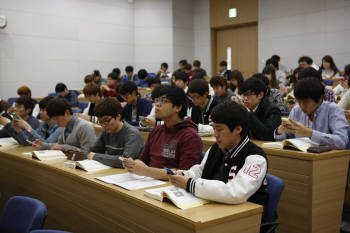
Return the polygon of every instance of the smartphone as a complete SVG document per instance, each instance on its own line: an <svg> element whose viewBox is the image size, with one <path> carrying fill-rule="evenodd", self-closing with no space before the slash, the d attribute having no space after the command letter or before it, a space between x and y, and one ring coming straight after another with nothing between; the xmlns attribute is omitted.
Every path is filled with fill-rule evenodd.
<svg viewBox="0 0 350 233"><path fill-rule="evenodd" d="M139 116L139 120L142 121L144 121L146 117L144 116Z"/></svg>
<svg viewBox="0 0 350 233"><path fill-rule="evenodd" d="M19 119L18 115L14 112L10 114L14 120L15 119L18 120Z"/></svg>
<svg viewBox="0 0 350 233"><path fill-rule="evenodd" d="M293 126L293 123L288 119L290 118L282 118L282 122L283 122L288 126Z"/></svg>
<svg viewBox="0 0 350 233"><path fill-rule="evenodd" d="M167 174L171 175L175 175L175 174L172 170L168 168L163 168L166 170Z"/></svg>

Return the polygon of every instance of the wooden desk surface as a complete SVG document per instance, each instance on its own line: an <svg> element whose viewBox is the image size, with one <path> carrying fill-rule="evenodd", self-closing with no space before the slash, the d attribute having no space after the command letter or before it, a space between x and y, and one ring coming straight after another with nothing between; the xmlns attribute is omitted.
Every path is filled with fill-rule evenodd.
<svg viewBox="0 0 350 233"><path fill-rule="evenodd" d="M49 161L45 162L36 160L21 153L33 150L31 147L19 147L0 152L0 187L7 187L2 189L3 197L1 201L1 207L11 195L23 195L35 197L43 201L48 207L48 215L44 228L62 229L74 232L205 232L259 232L262 207L252 203L246 203L239 205L228 205L212 203L192 209L182 210L167 202L160 202L144 196L142 190L130 191L96 180L95 177L121 173L125 170L114 168L95 173L88 173L82 170L63 167L64 160Z"/></svg>

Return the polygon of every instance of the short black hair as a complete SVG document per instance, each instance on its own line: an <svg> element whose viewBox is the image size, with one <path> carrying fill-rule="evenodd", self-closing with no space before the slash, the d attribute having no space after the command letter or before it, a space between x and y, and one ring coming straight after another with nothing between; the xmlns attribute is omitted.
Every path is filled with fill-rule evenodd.
<svg viewBox="0 0 350 233"><path fill-rule="evenodd" d="M42 99L39 103L39 108L41 109L45 109L47 106L48 102L55 98L56 97L50 96L46 96L46 97Z"/></svg>
<svg viewBox="0 0 350 233"><path fill-rule="evenodd" d="M30 109L31 109L30 113L28 114L30 115L32 114L34 107L36 103L36 101L30 97L26 96L27 97L21 97L16 99L15 103L19 105L23 105L25 109L25 110Z"/></svg>
<svg viewBox="0 0 350 233"><path fill-rule="evenodd" d="M181 71L178 71L174 73L175 81L177 80L181 80L185 83L189 81L189 77L188 76L185 72Z"/></svg>
<svg viewBox="0 0 350 233"><path fill-rule="evenodd" d="M312 58L311 58L308 56L303 56L299 58L298 63L302 62L306 62L307 64L311 65L313 62Z"/></svg>
<svg viewBox="0 0 350 233"><path fill-rule="evenodd" d="M112 72L108 74L107 78L110 78L117 81L118 79L118 74L114 72Z"/></svg>
<svg viewBox="0 0 350 233"><path fill-rule="evenodd" d="M168 64L164 62L162 64L161 62L161 67L165 67L164 68L168 69Z"/></svg>
<svg viewBox="0 0 350 233"><path fill-rule="evenodd" d="M322 78L321 73L312 67L306 67L308 68L303 68L299 71L298 80L300 80L306 78L313 77L319 79L321 82Z"/></svg>
<svg viewBox="0 0 350 233"><path fill-rule="evenodd" d="M161 84L161 82L160 78L156 77L153 77L155 78L151 78L148 82L148 84L151 88L151 85L156 84Z"/></svg>
<svg viewBox="0 0 350 233"><path fill-rule="evenodd" d="M240 126L242 127L242 130L240 134L242 138L243 137L247 135L248 127L247 121L248 117L248 113L245 107L244 106L233 101L226 101L222 103L221 103L214 107L211 114L211 118L214 123L224 124L228 126L231 132L233 131L235 127Z"/></svg>
<svg viewBox="0 0 350 233"><path fill-rule="evenodd" d="M133 72L134 70L135 69L131 66L126 66L125 71L126 72Z"/></svg>
<svg viewBox="0 0 350 233"><path fill-rule="evenodd" d="M142 80L143 80L148 76L148 72L144 69L140 69L138 72L138 78Z"/></svg>
<svg viewBox="0 0 350 233"><path fill-rule="evenodd" d="M203 79L196 79L191 81L188 87L188 93L196 93L202 96L206 93L210 94L209 93L209 86L207 81Z"/></svg>
<svg viewBox="0 0 350 233"><path fill-rule="evenodd" d="M101 77L100 71L98 70L94 70L92 74L93 77Z"/></svg>
<svg viewBox="0 0 350 233"><path fill-rule="evenodd" d="M278 61L279 63L280 61L280 56L276 54L274 55L272 55L271 58Z"/></svg>
<svg viewBox="0 0 350 233"><path fill-rule="evenodd" d="M272 58L271 58L267 60L265 65L267 65L265 66L271 65L276 69L277 69L278 71L279 67L278 61Z"/></svg>
<svg viewBox="0 0 350 233"><path fill-rule="evenodd" d="M108 97L98 101L95 107L94 111L94 115L97 117L109 116L113 116L114 118L119 115L121 115L122 109L120 102L115 98L113 97Z"/></svg>
<svg viewBox="0 0 350 233"><path fill-rule="evenodd" d="M187 70L192 70L192 65L188 63L184 65L184 69Z"/></svg>
<svg viewBox="0 0 350 233"><path fill-rule="evenodd" d="M297 82L294 89L294 95L297 100L299 99L302 100L309 98L313 99L317 104L321 98L324 94L324 87L319 79L312 77L309 78L305 78Z"/></svg>
<svg viewBox="0 0 350 233"><path fill-rule="evenodd" d="M262 80L267 87L269 84L269 79L262 73L255 73L252 77L252 78L256 78Z"/></svg>
<svg viewBox="0 0 350 233"><path fill-rule="evenodd" d="M57 83L55 87L55 92L58 93L63 92L66 88L67 90L67 86L63 83Z"/></svg>
<svg viewBox="0 0 350 233"><path fill-rule="evenodd" d="M120 76L121 72L119 68L114 68L112 71L113 74L114 72L117 76L118 78Z"/></svg>
<svg viewBox="0 0 350 233"><path fill-rule="evenodd" d="M162 86L160 90L159 95L160 96L166 95L167 99L169 99L173 105L178 106L182 106L182 108L179 113L179 116L182 120L187 114L187 98L185 92L180 88L176 86Z"/></svg>
<svg viewBox="0 0 350 233"><path fill-rule="evenodd" d="M68 111L69 109L70 114L72 114L72 110L70 105L66 99L62 98L55 98L51 100L50 100L47 105L46 107L47 115L51 118L58 116L64 116L67 109Z"/></svg>
<svg viewBox="0 0 350 233"><path fill-rule="evenodd" d="M227 68L227 62L225 61L221 61L219 65L220 66L226 66Z"/></svg>
<svg viewBox="0 0 350 233"><path fill-rule="evenodd" d="M128 93L130 94L134 91L136 92L136 96L138 94L138 90L136 84L132 81L127 81L123 83L122 84L119 88L119 93L122 95L124 95Z"/></svg>
<svg viewBox="0 0 350 233"><path fill-rule="evenodd" d="M224 77L217 75L219 76L215 76L211 78L210 83L211 87L221 86L222 87L227 87L227 79Z"/></svg>
<svg viewBox="0 0 350 233"><path fill-rule="evenodd" d="M188 63L186 59L183 59L179 61L179 64L182 64L183 66L187 64Z"/></svg>
<svg viewBox="0 0 350 233"><path fill-rule="evenodd" d="M243 82L242 89L242 93L244 93L248 91L254 92L257 95L262 92L264 93L264 96L266 96L267 92L267 87L263 81L262 80L255 77L252 77L247 79Z"/></svg>

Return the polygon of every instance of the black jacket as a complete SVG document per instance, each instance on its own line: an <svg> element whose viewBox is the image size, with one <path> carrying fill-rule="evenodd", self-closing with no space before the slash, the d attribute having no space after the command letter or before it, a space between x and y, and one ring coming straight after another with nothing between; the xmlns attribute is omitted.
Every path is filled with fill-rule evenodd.
<svg viewBox="0 0 350 233"><path fill-rule="evenodd" d="M255 139L269 141L274 141L274 131L281 123L281 112L279 108L267 100L269 99L264 97L260 103L256 111L254 112L249 112L248 123L249 129L248 133L250 138Z"/></svg>

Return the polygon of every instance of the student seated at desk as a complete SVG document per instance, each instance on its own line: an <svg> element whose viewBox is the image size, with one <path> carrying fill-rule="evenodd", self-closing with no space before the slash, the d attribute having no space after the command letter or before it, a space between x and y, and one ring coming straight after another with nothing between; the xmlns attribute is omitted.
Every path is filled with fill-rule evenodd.
<svg viewBox="0 0 350 233"><path fill-rule="evenodd" d="M137 87L135 83L131 81L127 81L122 84L119 90L120 94L122 97L127 103L124 107L122 111L122 114L123 120L134 126L139 126L139 116L148 116L151 111L152 107L152 102L148 100L144 99L140 97L139 96Z"/></svg>
<svg viewBox="0 0 350 233"><path fill-rule="evenodd" d="M181 72L175 72L173 73L175 85L183 90L184 90L185 93L187 93L189 81L189 77L187 73L183 72L179 71Z"/></svg>
<svg viewBox="0 0 350 233"><path fill-rule="evenodd" d="M102 100L100 100L95 108L95 114L104 130L90 149L90 152L86 158L95 160L112 167L122 168L122 163L119 157L129 157L134 159L138 158L139 155L144 146L144 142L138 129L121 120L121 115L122 107L117 99L109 97Z"/></svg>
<svg viewBox="0 0 350 233"><path fill-rule="evenodd" d="M107 82L107 80L102 78L101 75L100 71L98 70L94 70L92 74L93 78L93 81L100 87L104 84L108 83Z"/></svg>
<svg viewBox="0 0 350 233"><path fill-rule="evenodd" d="M265 178L267 171L267 157L262 149L250 141L247 135L248 129L248 111L241 105L230 101L219 104L215 107L211 115L216 139L216 143L210 147L201 163L193 166L188 170L179 170L173 175L168 176L171 183L176 186L183 188L201 198L227 204L238 204L249 201L266 206L268 199L268 194L266 190L266 183Z"/></svg>
<svg viewBox="0 0 350 233"><path fill-rule="evenodd" d="M215 94L214 97L217 101L219 103L221 103L227 100L230 100L231 96L232 96L236 95L229 89L227 89L227 79L221 76L216 76L212 78L211 77L210 84L213 89Z"/></svg>
<svg viewBox="0 0 350 233"><path fill-rule="evenodd" d="M84 110L82 114L77 113L76 116L88 121L95 123L98 123L98 120L96 116L95 118L94 112L95 106L98 101L102 99L101 98L102 94L100 89L97 84L93 83L88 83L90 84L86 84L83 90L83 92L86 98L88 98L89 102L87 107Z"/></svg>
<svg viewBox="0 0 350 233"><path fill-rule="evenodd" d="M120 74L120 70L118 68L115 68L114 70L115 72L108 73L107 84L102 84L100 88L101 88L102 94L105 97L117 97L118 95L117 90L119 78ZM117 71L119 70L119 72Z"/></svg>
<svg viewBox="0 0 350 233"><path fill-rule="evenodd" d="M28 97L21 97L17 99L16 99L15 103L14 112L19 119L22 119L26 121L33 129L37 129L39 126L39 121L32 114L33 109L35 104L34 103L32 98ZM10 131L14 131L8 119L6 118L1 116L0 119L1 119L0 124L4 126L4 128L0 130L0 138L6 137L10 137Z"/></svg>
<svg viewBox="0 0 350 233"><path fill-rule="evenodd" d="M34 107L32 113L32 114L34 117L38 117L40 109L38 104L36 100L32 98L31 90L28 86L22 85L24 86L20 86L17 90L17 93L19 97L30 97L34 103ZM14 105L13 106L14 108Z"/></svg>
<svg viewBox="0 0 350 233"><path fill-rule="evenodd" d="M138 76L139 80L136 82L136 86L142 88L149 88L149 83L147 82L151 79L148 76L148 72L144 69L140 69L138 72Z"/></svg>
<svg viewBox="0 0 350 233"><path fill-rule="evenodd" d="M337 149L344 149L348 142L348 136L347 132L348 124L345 117L344 112L337 104L329 102L323 100L324 91L324 87L319 79L314 77L310 77L298 81L295 87L294 92L298 105L294 107L289 115L289 118L292 124L288 124L284 122L275 130L275 140L282 140L287 138L300 137L308 137L313 141L318 143L321 145L327 145L332 146Z"/></svg>
<svg viewBox="0 0 350 233"><path fill-rule="evenodd" d="M257 78L253 77L245 80L242 87L243 97L243 105L247 108L248 112L248 124L249 128L248 133L249 137L253 139L264 140L270 140L270 141L274 139L274 131L281 123L281 112L279 108L275 105L270 102L267 96L267 87L263 81Z"/></svg>
<svg viewBox="0 0 350 233"><path fill-rule="evenodd" d="M138 77L137 74L133 74L134 70L133 66L126 66L125 71L126 74L122 76L121 82L131 81L136 82L138 81Z"/></svg>
<svg viewBox="0 0 350 233"><path fill-rule="evenodd" d="M58 139L58 143L47 143L43 142L39 139L35 140L33 145L38 149L47 149L67 151L68 150L74 150L78 148L82 149L83 151L87 151L90 147L95 141L95 132L92 126L92 124L85 120L72 115L72 110L68 102L64 99L53 99L47 104L46 111L49 117L55 121L57 125L63 128L60 135Z"/></svg>
<svg viewBox="0 0 350 233"><path fill-rule="evenodd" d="M195 75L203 77L207 76L206 70L202 69L201 66L201 62L198 60L194 60L193 63L193 69L192 71L194 75L195 77Z"/></svg>
<svg viewBox="0 0 350 233"><path fill-rule="evenodd" d="M191 118L194 123L198 125L198 132L201 134L213 134L213 129L211 125L211 121L210 116L212 110L218 103L214 97L209 95L209 86L207 82L203 79L194 79L190 84L188 90L188 94L187 92L189 98L192 102L192 106L188 110L187 115Z"/></svg>
<svg viewBox="0 0 350 233"><path fill-rule="evenodd" d="M62 128L57 125L47 114L46 109L47 104L55 97L47 96L39 102L40 112L40 117L41 121L37 129L33 129L30 124L26 121L22 119L12 119L12 126L9 122L5 127L10 136L17 140L20 144L25 146L32 145L28 142L33 142L34 140L39 139L43 142L52 143L56 143L61 132Z"/></svg>
<svg viewBox="0 0 350 233"><path fill-rule="evenodd" d="M145 94L143 98L148 100L152 102L153 102L152 95L152 93L155 89L160 87L161 85L161 80L157 77L155 77L149 80L149 86L151 90L151 92Z"/></svg>
<svg viewBox="0 0 350 233"><path fill-rule="evenodd" d="M160 68L156 74L156 77L159 78L171 78L171 76L172 76L170 72L166 71L168 70L168 64L164 62L160 64L162 65L161 66Z"/></svg>
<svg viewBox="0 0 350 233"><path fill-rule="evenodd" d="M156 117L164 121L164 125L156 126L148 136L145 147L138 160L124 159L123 166L130 172L140 175L148 176L153 178L167 180L168 178L164 169L164 167L179 169L188 169L195 164L200 162L202 150L202 142L197 132L196 125L188 118L184 120L186 113L187 101L185 93L179 88L175 86L164 86L160 91L160 97L155 99L156 109Z"/></svg>
<svg viewBox="0 0 350 233"><path fill-rule="evenodd" d="M77 92L72 90L68 90L65 84L63 83L58 83L57 85L56 83L55 91L59 96L59 98L63 98L67 100L71 107L78 107L79 105L78 101Z"/></svg>

